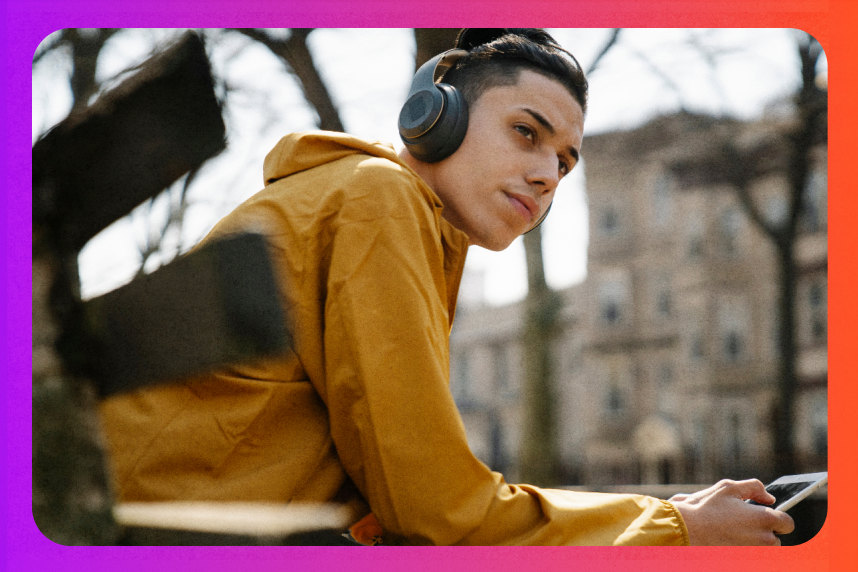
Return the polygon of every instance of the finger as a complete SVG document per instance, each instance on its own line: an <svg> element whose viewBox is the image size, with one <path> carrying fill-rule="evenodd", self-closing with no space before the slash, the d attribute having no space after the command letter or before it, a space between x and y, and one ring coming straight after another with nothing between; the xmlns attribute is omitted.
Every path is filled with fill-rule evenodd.
<svg viewBox="0 0 858 572"><path fill-rule="evenodd" d="M762 546L779 546L781 542L780 540L773 532L769 531L770 532L763 533L758 536L758 540L752 544Z"/></svg>
<svg viewBox="0 0 858 572"><path fill-rule="evenodd" d="M794 531L795 527L794 519L784 512L772 510L776 516L776 522L773 528L774 534L788 534Z"/></svg>
<svg viewBox="0 0 858 572"><path fill-rule="evenodd" d="M755 517L751 525L759 530L765 531L768 534L787 534L791 532L795 529L795 524L792 518L784 512L765 507L747 507L754 511Z"/></svg>
<svg viewBox="0 0 858 572"><path fill-rule="evenodd" d="M748 480L735 482L733 492L743 500L753 500L765 505L769 505L775 502L775 497L766 491L762 482L756 479L750 479Z"/></svg>

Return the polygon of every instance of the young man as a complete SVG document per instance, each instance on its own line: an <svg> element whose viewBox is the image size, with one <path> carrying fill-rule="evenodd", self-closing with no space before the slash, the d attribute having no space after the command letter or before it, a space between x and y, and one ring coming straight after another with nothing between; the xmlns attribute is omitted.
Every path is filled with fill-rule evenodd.
<svg viewBox="0 0 858 572"><path fill-rule="evenodd" d="M575 166L581 149L587 84L578 66L546 33L532 30L474 40L462 35L454 66L443 81L460 89L438 109L464 113L454 120L423 116L435 94L417 95L401 116L401 129L425 121L398 156L390 146L333 133L300 133L285 137L265 159L265 188L221 221L206 240L248 230L266 235L280 275L284 305L288 310L294 346L288 355L262 363L231 367L210 375L107 400L103 409L121 500L244 500L340 502L352 508L354 520L378 524L385 543L432 544L662 544L777 544L775 534L791 531L790 517L763 507L746 505L743 498L772 502L759 481L723 482L707 491L668 502L642 496L577 493L509 484L473 456L449 388L449 334L467 248L473 243L498 251L540 222L549 207L559 180ZM461 135L452 145L443 137L441 157L422 143L435 125Z"/></svg>

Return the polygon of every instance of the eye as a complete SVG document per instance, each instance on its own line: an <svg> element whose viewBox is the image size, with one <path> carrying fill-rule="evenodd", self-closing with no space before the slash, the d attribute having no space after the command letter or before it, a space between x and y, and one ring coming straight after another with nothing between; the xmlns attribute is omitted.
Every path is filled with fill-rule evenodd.
<svg viewBox="0 0 858 572"><path fill-rule="evenodd" d="M526 125L515 125L514 127L517 131L523 135L531 141L535 141L536 134L533 129Z"/></svg>
<svg viewBox="0 0 858 572"><path fill-rule="evenodd" d="M567 162L560 160L559 163L559 169L561 176L563 176L567 175L570 171L571 170Z"/></svg>

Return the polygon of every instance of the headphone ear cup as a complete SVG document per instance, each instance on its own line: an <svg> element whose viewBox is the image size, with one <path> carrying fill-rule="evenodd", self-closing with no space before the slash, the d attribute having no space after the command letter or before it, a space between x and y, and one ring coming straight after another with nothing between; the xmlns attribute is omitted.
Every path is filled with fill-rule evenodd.
<svg viewBox="0 0 858 572"><path fill-rule="evenodd" d="M399 115L398 126L401 138L408 141L416 139L427 132L434 126L445 107L445 98L443 92L433 85L429 88L422 89L411 95L405 103Z"/></svg>
<svg viewBox="0 0 858 572"><path fill-rule="evenodd" d="M399 121L400 137L411 155L424 162L432 163L440 161L454 153L461 144L467 131L468 119L467 105L460 91L447 84L439 83L434 85L435 94L431 94L428 90L416 93L407 101L400 114ZM441 96L440 113L435 113L435 95ZM415 132L419 132L416 136L410 134ZM430 114L434 114L434 122Z"/></svg>

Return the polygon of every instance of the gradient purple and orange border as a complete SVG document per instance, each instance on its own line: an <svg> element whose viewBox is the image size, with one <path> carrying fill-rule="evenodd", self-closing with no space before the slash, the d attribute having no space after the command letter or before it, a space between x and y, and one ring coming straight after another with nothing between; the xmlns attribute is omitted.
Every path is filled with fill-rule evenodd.
<svg viewBox="0 0 858 572"><path fill-rule="evenodd" d="M273 0L6 0L2 33L4 71L0 88L5 118L2 127L6 141L2 176L5 189L0 207L3 243L3 322L6 405L2 427L7 464L0 474L6 565L12 571L60 569L66 572L179 570L217 572L242 568L253 570L448 571L472 570L513 571L535 570L738 571L789 571L858 570L854 484L858 479L856 404L858 306L851 295L858 282L858 264L848 255L857 247L858 181L853 155L858 149L853 134L858 133L858 114L848 107L858 100L855 28L858 3L853 0L552 0L486 1L296 0L288 2ZM828 55L830 76L829 219L830 223L829 322L830 507L826 526L812 541L797 547L771 549L753 548L310 548L64 547L45 539L35 525L31 513L31 64L35 48L48 33L64 27L344 27L487 26L497 25L556 27L783 27L804 29L820 40Z"/></svg>

